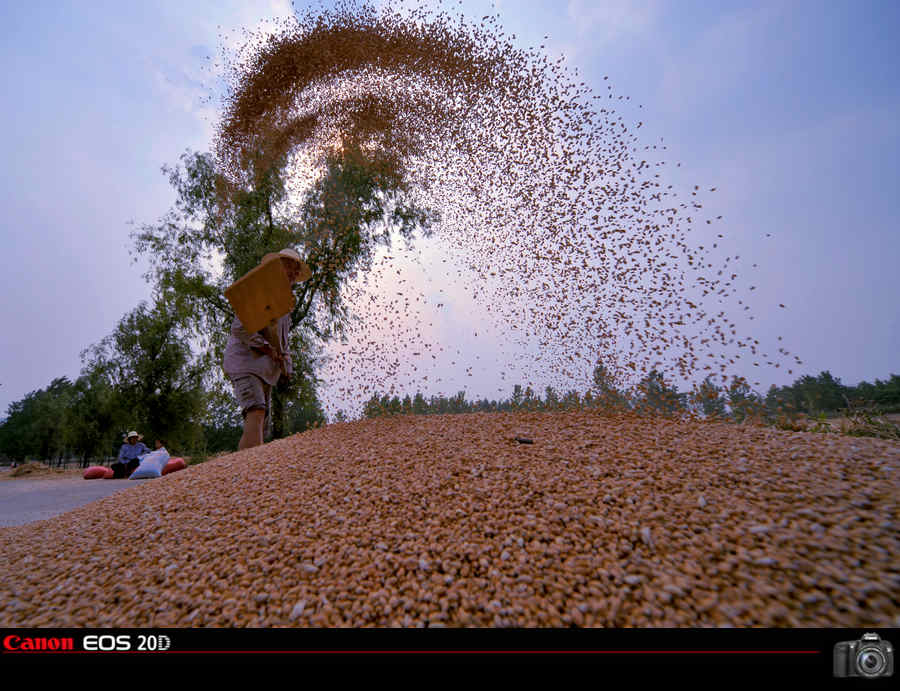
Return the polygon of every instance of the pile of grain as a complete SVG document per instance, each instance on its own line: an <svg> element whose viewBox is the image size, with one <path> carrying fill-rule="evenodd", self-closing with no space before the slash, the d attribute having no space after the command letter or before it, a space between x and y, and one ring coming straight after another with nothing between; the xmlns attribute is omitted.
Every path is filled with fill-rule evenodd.
<svg viewBox="0 0 900 691"><path fill-rule="evenodd" d="M395 417L333 425L205 463L125 491L49 521L0 530L0 626L723 626L900 626L900 545L897 519L899 443L730 425L575 414L491 414ZM533 445L516 443L516 436L534 439Z"/></svg>

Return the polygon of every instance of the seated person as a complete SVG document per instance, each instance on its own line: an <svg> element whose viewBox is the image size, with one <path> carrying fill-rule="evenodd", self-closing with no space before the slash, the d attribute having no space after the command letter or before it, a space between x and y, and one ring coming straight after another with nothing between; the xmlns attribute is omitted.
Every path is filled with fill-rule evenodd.
<svg viewBox="0 0 900 691"><path fill-rule="evenodd" d="M141 441L142 437L135 431L130 431L126 437L126 442L121 446L118 457L116 462L110 465L114 472L114 478L126 478L137 468L140 463L140 457L150 452L150 449Z"/></svg>

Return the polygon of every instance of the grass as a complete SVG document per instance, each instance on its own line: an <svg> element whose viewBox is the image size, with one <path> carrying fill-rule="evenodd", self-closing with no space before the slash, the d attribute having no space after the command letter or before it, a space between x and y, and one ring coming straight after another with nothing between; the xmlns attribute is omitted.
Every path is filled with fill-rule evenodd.
<svg viewBox="0 0 900 691"><path fill-rule="evenodd" d="M858 411L847 411L840 422L839 427L840 433L848 436L865 437L870 437L900 441L900 426L876 411L856 410Z"/></svg>
<svg viewBox="0 0 900 691"><path fill-rule="evenodd" d="M814 417L801 416L782 416L773 424L779 429L790 431L805 431L829 434L840 434L846 436L877 438L900 441L900 415L889 415L876 409L863 409L851 407L843 410L832 416L821 413Z"/></svg>

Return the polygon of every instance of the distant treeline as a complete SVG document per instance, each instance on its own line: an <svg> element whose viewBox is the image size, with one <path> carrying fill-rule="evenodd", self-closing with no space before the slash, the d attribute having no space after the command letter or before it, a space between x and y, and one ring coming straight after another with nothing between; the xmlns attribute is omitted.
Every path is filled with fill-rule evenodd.
<svg viewBox="0 0 900 691"><path fill-rule="evenodd" d="M120 387L111 385L105 378L84 375L73 382L64 377L56 379L46 388L27 394L24 398L9 405L6 417L0 423L0 462L38 460L60 465L74 461L83 466L96 462L104 463L117 455L128 431L138 431L152 449L153 438L165 439L170 454L203 458L219 451L236 451L242 430L234 402L197 387L183 389L171 388ZM318 400L301 390L301 397L289 402L284 413L287 434L293 434L323 423L325 418Z"/></svg>
<svg viewBox="0 0 900 691"><path fill-rule="evenodd" d="M710 377L694 391L682 392L668 384L661 373L653 371L632 390L620 390L612 383L602 367L595 369L593 389L582 393L572 390L561 394L548 385L539 396L531 387L515 386L511 397L504 400L466 400L464 390L453 396L425 396L420 392L402 397L375 394L364 404L363 415L368 418L399 414L446 414L479 412L548 411L604 408L614 410L670 414L690 412L706 417L717 417L739 422L750 416L760 417L765 421L774 422L781 417L832 415L843 411L862 409L883 413L900 412L900 375L893 374L886 382L876 379L874 384L863 382L856 386L844 386L826 370L817 376L801 376L792 385L780 387L772 386L764 396L752 389L744 379L735 376L727 386L716 385ZM335 421L343 421L347 416L339 410Z"/></svg>
<svg viewBox="0 0 900 691"><path fill-rule="evenodd" d="M145 437L145 441L151 448L154 437L164 439L171 454L182 456L204 456L222 451L236 451L243 428L222 411L216 416L217 401L200 390L185 392L152 389L143 402L135 391L117 390L101 379L92 381L84 375L73 383L64 377L56 379L46 388L27 394L24 398L9 405L6 417L0 423L0 460L12 461L39 460L61 465L73 461L85 466L90 462L104 462L117 455L128 431L136 430ZM288 430L293 434L325 421L316 399L312 407L296 402L288 406L285 416ZM233 403L227 400L224 407L233 407ZM211 424L218 417L221 422Z"/></svg>
<svg viewBox="0 0 900 691"><path fill-rule="evenodd" d="M143 381L134 370L126 378L114 378L95 362L74 382L63 377L11 404L0 426L0 459L20 461L34 459L59 463L74 459L82 464L115 456L127 431L135 428L151 442L155 435L168 440L173 455L205 455L236 449L242 432L232 399L204 391L197 378L160 377ZM363 417L372 418L385 415L597 409L668 414L685 412L739 422L750 416L771 422L800 415L830 415L849 409L870 409L881 413L900 412L900 375L892 374L888 380L845 387L827 371L815 376L801 376L791 386L771 387L765 396L751 389L743 379L734 378L724 387L707 378L695 391L680 392L655 370L633 389L619 389L601 366L595 369L591 391L560 393L548 385L540 395L528 386L516 385L506 400L467 400L463 391L452 397L415 395L374 395L364 404ZM312 385L289 403L285 412L287 435L301 432L327 421ZM338 411L332 423L349 419L343 411ZM159 367L158 352L152 360Z"/></svg>

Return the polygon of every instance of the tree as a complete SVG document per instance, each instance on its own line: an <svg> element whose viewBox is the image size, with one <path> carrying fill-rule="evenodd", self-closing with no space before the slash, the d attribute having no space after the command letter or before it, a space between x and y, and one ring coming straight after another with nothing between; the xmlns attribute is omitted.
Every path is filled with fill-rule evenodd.
<svg viewBox="0 0 900 691"><path fill-rule="evenodd" d="M25 461L27 457L38 454L36 431L39 407L39 398L43 391L32 391L21 400L11 403L8 407L6 418L0 429L0 451L20 463Z"/></svg>
<svg viewBox="0 0 900 691"><path fill-rule="evenodd" d="M511 399L513 409L517 409L521 407L524 401L524 395L522 386L520 384L516 384L514 387Z"/></svg>
<svg viewBox="0 0 900 691"><path fill-rule="evenodd" d="M294 434L301 433L309 429L325 424L325 417L323 408L317 396L315 384L312 379L305 378L299 380L299 393L287 401L286 420L286 434Z"/></svg>
<svg viewBox="0 0 900 691"><path fill-rule="evenodd" d="M839 379L835 379L828 371L823 371L817 377L803 376L794 383L793 388L800 400L805 412L814 415L821 412L838 410L846 406L844 396L847 388L842 386Z"/></svg>
<svg viewBox="0 0 900 691"><path fill-rule="evenodd" d="M22 461L29 457L50 461L55 458L60 459L67 454L68 426L71 421L71 402L73 385L65 376L53 380L47 388L28 393L22 400L11 403L8 408L7 415L0 427L0 452L18 461Z"/></svg>
<svg viewBox="0 0 900 691"><path fill-rule="evenodd" d="M653 411L665 414L672 414L682 408L681 399L676 388L668 385L663 375L656 370L652 370L638 385L638 409L642 412L649 412Z"/></svg>
<svg viewBox="0 0 900 691"><path fill-rule="evenodd" d="M797 405L795 393L791 386L779 387L772 385L767 392L763 404L767 421L774 423L781 421L788 421L794 419L800 411L800 407Z"/></svg>
<svg viewBox="0 0 900 691"><path fill-rule="evenodd" d="M74 384L71 406L71 415L67 431L67 440L75 454L81 458L83 467L87 466L89 459L97 456L106 457L119 439L119 431L126 423L119 404L119 397L102 368L93 369L86 366Z"/></svg>
<svg viewBox="0 0 900 691"><path fill-rule="evenodd" d="M449 401L442 395L438 397L431 396L430 401L430 412L437 414L447 414L449 412Z"/></svg>
<svg viewBox="0 0 900 691"><path fill-rule="evenodd" d="M561 404L565 410L573 410L581 408L581 398L578 392L574 390L569 390L563 397Z"/></svg>
<svg viewBox="0 0 900 691"><path fill-rule="evenodd" d="M536 410L540 401L536 398L533 390L530 385L525 388L522 400L522 407L529 411Z"/></svg>
<svg viewBox="0 0 900 691"><path fill-rule="evenodd" d="M451 398L448 403L450 413L463 413L467 411L468 406L465 400L465 391L459 391L456 396Z"/></svg>
<svg viewBox="0 0 900 691"><path fill-rule="evenodd" d="M843 386L838 379L833 377L827 370L814 377L804 376L795 381L793 386L784 388L789 389L798 406L811 413L838 410L847 407L848 403L854 407L866 407L875 406L884 412L900 411L900 375L894 374L886 381L876 379L874 383L863 381L854 387Z"/></svg>
<svg viewBox="0 0 900 691"><path fill-rule="evenodd" d="M223 294L226 287L257 264L265 254L291 245L298 248L312 271L311 279L295 287L295 307L291 314L292 353L296 376L289 382L283 378L273 392L272 413L274 437L285 433L285 403L301 392L301 380L312 379L319 361L316 347L344 330L352 317L343 300L343 287L349 279L370 268L377 244L390 245L394 232L410 243L416 229L429 236L433 216L412 203L406 186L389 165L356 147L347 147L325 158L323 174L307 192L299 206L292 202L284 184L284 159L273 162L273 166L246 176L253 184L236 185L217 170L212 155L187 152L180 158L184 167L164 168L178 196L174 208L156 225L144 225L134 236L136 253L148 255L152 266L148 276L162 291L179 296L190 316L193 333L207 366L207 387L226 388L219 367L233 314Z"/></svg>
<svg viewBox="0 0 900 691"><path fill-rule="evenodd" d="M593 386L590 397L586 397L591 403L606 411L620 411L628 408L628 402L626 396L618 389L616 379L603 364L597 364L593 373Z"/></svg>
<svg viewBox="0 0 900 691"><path fill-rule="evenodd" d="M586 391L582 399L582 404L583 408L587 409L591 409L597 406L597 402L591 390Z"/></svg>
<svg viewBox="0 0 900 691"><path fill-rule="evenodd" d="M752 390L745 378L734 376L727 390L728 404L731 410L732 418L737 422L762 414L763 404L761 397Z"/></svg>
<svg viewBox="0 0 900 691"><path fill-rule="evenodd" d="M76 388L65 376L53 380L46 388L29 393L22 400L10 404L6 418L0 428L0 452L18 461L23 461L29 457L51 462L55 459L60 461L71 454L73 431L75 424L73 402L75 398Z"/></svg>
<svg viewBox="0 0 900 691"><path fill-rule="evenodd" d="M373 394L371 398L364 404L363 411L363 415L367 418L375 418L386 414L386 412L381 405L379 398L377 394Z"/></svg>
<svg viewBox="0 0 900 691"><path fill-rule="evenodd" d="M187 341L187 316L178 300L171 296L158 295L152 308L145 301L121 319L113 333L81 354L89 370L105 373L119 397L118 405L131 413L125 427L145 429L148 434L163 437L172 442L194 447L200 440L204 398L202 385L203 363L193 357Z"/></svg>
<svg viewBox="0 0 900 691"><path fill-rule="evenodd" d="M857 406L865 406L874 402L878 391L877 387L866 381L862 381L855 387L848 390L847 394L850 399L851 404Z"/></svg>
<svg viewBox="0 0 900 691"><path fill-rule="evenodd" d="M819 392L819 404L822 410L831 411L836 411L845 407L845 396L847 388L841 384L840 379L835 377L828 371L823 371L818 376L817 381Z"/></svg>
<svg viewBox="0 0 900 691"><path fill-rule="evenodd" d="M713 375L709 375L699 386L692 397L695 407L708 419L724 419L726 412L726 402L720 387L715 384L713 379Z"/></svg>
<svg viewBox="0 0 900 691"><path fill-rule="evenodd" d="M891 374L890 378L885 381L875 380L876 389L875 396L875 403L885 410L896 410L900 409L900 375L895 374Z"/></svg>
<svg viewBox="0 0 900 691"><path fill-rule="evenodd" d="M72 391L73 385L65 376L53 380L49 386L39 394L37 401L37 414L35 418L33 432L37 438L39 458L51 461L54 457L59 458L63 455L65 448L67 426L71 415Z"/></svg>
<svg viewBox="0 0 900 691"><path fill-rule="evenodd" d="M547 410L558 410L560 403L559 398L552 386L549 385L545 387L545 394L544 405Z"/></svg>

